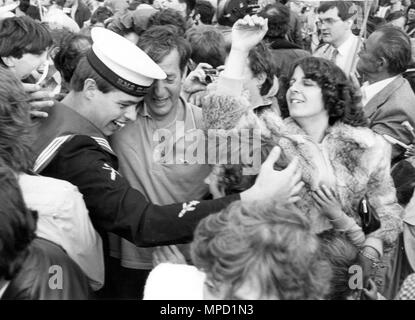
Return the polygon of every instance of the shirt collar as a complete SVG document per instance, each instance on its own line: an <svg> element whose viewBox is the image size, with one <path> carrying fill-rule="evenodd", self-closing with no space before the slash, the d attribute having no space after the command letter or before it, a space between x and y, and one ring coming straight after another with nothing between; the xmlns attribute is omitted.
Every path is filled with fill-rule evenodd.
<svg viewBox="0 0 415 320"><path fill-rule="evenodd" d="M398 76L394 76L380 81L378 81L372 84L367 83L366 81L361 88L362 94L363 94L362 101L362 102L364 106L376 95L388 85L395 80Z"/></svg>

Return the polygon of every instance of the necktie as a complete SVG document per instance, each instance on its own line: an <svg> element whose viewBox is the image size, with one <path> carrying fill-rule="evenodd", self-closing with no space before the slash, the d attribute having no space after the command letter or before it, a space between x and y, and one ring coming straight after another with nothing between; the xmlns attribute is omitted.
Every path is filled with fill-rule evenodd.
<svg viewBox="0 0 415 320"><path fill-rule="evenodd" d="M339 52L335 47L332 52L331 58L330 60L334 63L336 64L336 59L339 53Z"/></svg>

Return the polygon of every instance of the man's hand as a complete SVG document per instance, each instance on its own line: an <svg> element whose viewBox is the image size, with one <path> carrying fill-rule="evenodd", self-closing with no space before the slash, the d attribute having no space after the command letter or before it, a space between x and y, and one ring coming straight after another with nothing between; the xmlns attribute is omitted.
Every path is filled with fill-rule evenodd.
<svg viewBox="0 0 415 320"><path fill-rule="evenodd" d="M251 16L247 15L243 19L239 19L233 26L232 31L232 50L237 50L245 52L249 52L253 48L263 39L268 30L268 19L261 18L255 15Z"/></svg>
<svg viewBox="0 0 415 320"><path fill-rule="evenodd" d="M40 86L36 84L22 83L24 89L29 96L29 103L32 107L31 114L32 117L41 117L43 118L48 117L48 113L44 111L41 111L42 108L51 107L54 105L53 97L55 96L48 91L44 90Z"/></svg>
<svg viewBox="0 0 415 320"><path fill-rule="evenodd" d="M262 165L258 176L254 185L249 189L241 193L241 200L245 202L262 201L270 199L274 199L280 204L297 202L300 198L298 195L305 184L301 181L301 171L297 157L290 163L286 169L279 171L274 170L274 164L279 158L281 154L281 150L278 146L273 148L268 157Z"/></svg>
<svg viewBox="0 0 415 320"><path fill-rule="evenodd" d="M161 263L165 263L167 262L177 264L187 264L185 257L175 245L172 245L168 246L164 246L156 247L154 251L153 252L153 267L154 267Z"/></svg>
<svg viewBox="0 0 415 320"><path fill-rule="evenodd" d="M183 91L188 94L191 94L200 91L205 91L207 86L207 84L205 80L206 78L205 69L212 69L212 66L206 63L199 63L195 69L191 72L189 74L186 78L183 84Z"/></svg>

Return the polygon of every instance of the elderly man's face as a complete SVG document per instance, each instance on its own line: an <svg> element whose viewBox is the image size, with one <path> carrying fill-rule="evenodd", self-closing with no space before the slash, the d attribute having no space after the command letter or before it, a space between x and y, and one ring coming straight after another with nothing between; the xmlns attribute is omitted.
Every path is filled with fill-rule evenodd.
<svg viewBox="0 0 415 320"><path fill-rule="evenodd" d="M157 80L152 86L149 93L146 96L144 100L152 117L159 121L164 119L169 116L173 112L177 112L177 107L179 100L182 82L182 73L180 69L180 56L176 48L174 49L158 64L167 75L167 78L163 80Z"/></svg>
<svg viewBox="0 0 415 320"><path fill-rule="evenodd" d="M369 37L364 43L359 53L359 58L357 66L357 69L359 73L366 75L377 73L377 64L378 58L376 54L377 47L377 43L380 41L381 35L379 32L373 32Z"/></svg>
<svg viewBox="0 0 415 320"><path fill-rule="evenodd" d="M341 44L343 39L345 38L346 34L350 29L350 21L344 21L339 17L338 13L338 9L336 7L330 9L325 12L319 13L319 27L321 31L322 38L325 43L329 43L337 46Z"/></svg>

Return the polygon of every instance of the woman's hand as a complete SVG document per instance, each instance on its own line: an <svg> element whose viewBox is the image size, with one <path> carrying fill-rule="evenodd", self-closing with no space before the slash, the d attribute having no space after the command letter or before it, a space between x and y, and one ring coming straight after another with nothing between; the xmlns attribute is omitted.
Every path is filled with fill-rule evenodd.
<svg viewBox="0 0 415 320"><path fill-rule="evenodd" d="M233 26L232 31L232 50L237 50L247 52L257 45L264 37L268 30L268 20L261 17L255 15L251 16L247 15L243 19L239 19Z"/></svg>
<svg viewBox="0 0 415 320"><path fill-rule="evenodd" d="M156 247L154 251L153 252L153 267L154 267L161 263L168 263L166 262L177 264L187 264L185 257L175 245L172 245L168 246L164 246Z"/></svg>
<svg viewBox="0 0 415 320"><path fill-rule="evenodd" d="M342 207L335 194L334 190L329 189L326 185L322 185L320 189L312 193L313 198L316 202L320 209L322 213L326 215L329 219L334 220L340 217L343 213Z"/></svg>

